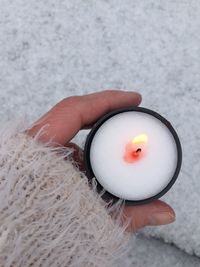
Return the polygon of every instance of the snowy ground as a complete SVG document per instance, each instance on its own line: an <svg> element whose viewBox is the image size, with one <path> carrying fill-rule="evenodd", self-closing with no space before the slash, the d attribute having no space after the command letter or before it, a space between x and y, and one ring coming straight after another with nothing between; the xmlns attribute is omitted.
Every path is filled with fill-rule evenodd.
<svg viewBox="0 0 200 267"><path fill-rule="evenodd" d="M200 174L200 166L199 162L200 154L200 137L199 133L200 121L200 13L200 0L170 0L166 1L140 0L131 1L112 0L86 1L76 0L45 0L0 0L0 115L3 120L26 113L31 122L59 100L69 95L86 93L108 88L121 88L138 91L143 94L143 106L151 108L158 111L170 120L177 130L181 138L184 155L182 171L178 181L165 198L175 209L177 213L177 221L172 225L147 229L142 233L146 236L154 236L162 241L140 237L133 243L133 253L126 262L132 266L181 266L200 266L200 246ZM172 244L164 244L164 241Z"/></svg>

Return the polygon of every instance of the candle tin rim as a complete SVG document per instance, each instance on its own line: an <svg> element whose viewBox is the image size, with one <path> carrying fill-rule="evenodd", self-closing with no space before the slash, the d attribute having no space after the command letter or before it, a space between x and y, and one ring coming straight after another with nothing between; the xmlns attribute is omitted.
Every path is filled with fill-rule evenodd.
<svg viewBox="0 0 200 267"><path fill-rule="evenodd" d="M150 109L142 107L129 107L125 108L121 108L110 112L101 117L94 125L88 135L85 142L84 151L84 162L86 171L86 175L90 181L94 178L97 184L97 191L100 192L105 191L102 196L104 200L108 201L115 202L121 199L106 190L100 183L96 177L93 171L90 160L90 149L92 141L96 133L103 123L112 117L120 113L134 111L146 113L151 115L161 121L169 130L174 138L176 144L177 152L177 163L175 171L173 176L170 181L162 191L151 197L145 199L139 200L132 200L122 199L127 205L134 205L145 204L153 201L154 200L158 199L168 192L175 182L178 177L181 168L182 160L182 150L180 141L177 133L169 121L162 116L158 113Z"/></svg>

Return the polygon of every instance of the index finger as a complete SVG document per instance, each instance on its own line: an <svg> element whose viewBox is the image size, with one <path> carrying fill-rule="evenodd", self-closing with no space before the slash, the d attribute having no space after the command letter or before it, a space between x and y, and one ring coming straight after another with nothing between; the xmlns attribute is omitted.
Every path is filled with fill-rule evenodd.
<svg viewBox="0 0 200 267"><path fill-rule="evenodd" d="M43 116L29 129L27 131L31 136L35 136L40 129L45 125L45 133L40 138L41 141L46 142L51 140L56 143L63 145L70 141L76 134L80 129L89 125L93 124L99 118L103 115L115 109L120 108L139 105L141 101L141 97L139 93L132 92L113 90L107 90L101 92L80 96L69 97L63 100L57 104L48 112Z"/></svg>

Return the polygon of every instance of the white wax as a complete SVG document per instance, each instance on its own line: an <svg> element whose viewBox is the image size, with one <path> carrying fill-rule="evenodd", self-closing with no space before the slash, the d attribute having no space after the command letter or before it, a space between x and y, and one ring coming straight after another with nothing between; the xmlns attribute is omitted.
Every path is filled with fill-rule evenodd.
<svg viewBox="0 0 200 267"><path fill-rule="evenodd" d="M153 116L143 112L130 111L117 114L106 121L97 131L92 141L90 151L90 160L92 168L96 178L105 189L107 191L120 198L128 200L142 200L154 196L165 188L172 178L176 169L177 161L177 149L175 141L169 129L159 120ZM126 145L135 137L144 133L148 138L145 156L135 162L131 163L126 162L123 158Z"/></svg>

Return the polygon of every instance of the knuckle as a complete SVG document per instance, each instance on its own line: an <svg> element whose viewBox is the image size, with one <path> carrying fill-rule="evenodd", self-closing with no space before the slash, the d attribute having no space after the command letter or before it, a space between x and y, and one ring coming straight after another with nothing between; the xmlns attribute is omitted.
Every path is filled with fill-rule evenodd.
<svg viewBox="0 0 200 267"><path fill-rule="evenodd" d="M114 95L112 94L116 92L117 91L110 89L106 89L108 90L104 90L104 93L108 96Z"/></svg>
<svg viewBox="0 0 200 267"><path fill-rule="evenodd" d="M72 96L65 98L62 100L57 104L56 105L55 107L60 108L64 108L68 106L73 105L73 106L79 103L80 101L80 96Z"/></svg>
<svg viewBox="0 0 200 267"><path fill-rule="evenodd" d="M68 97L64 99L63 100L66 105L71 104L75 104L79 102L80 102L80 96L72 96Z"/></svg>

